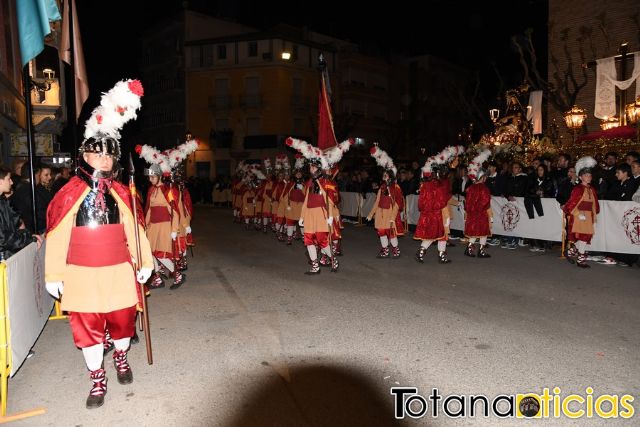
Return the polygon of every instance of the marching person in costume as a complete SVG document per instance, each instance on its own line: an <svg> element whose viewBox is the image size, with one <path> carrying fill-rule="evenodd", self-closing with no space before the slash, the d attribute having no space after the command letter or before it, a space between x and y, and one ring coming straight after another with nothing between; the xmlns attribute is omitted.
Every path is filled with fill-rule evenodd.
<svg viewBox="0 0 640 427"><path fill-rule="evenodd" d="M178 267L179 271L186 271L188 267L186 256L188 246L193 245L193 239L191 226L191 222L193 215L193 208L190 193L186 188L183 176L178 170L173 178L178 190L178 202L177 202L180 220L180 225L178 234L177 245L179 254Z"/></svg>
<svg viewBox="0 0 640 427"><path fill-rule="evenodd" d="M330 187L335 193L334 199L336 208L335 213L333 232L331 237L332 251L334 256L343 256L342 247L342 230L344 227L339 210L340 198L340 193L335 178L339 171L338 162L342 157L350 148L354 141L353 139L348 139L335 146L324 150L324 155L330 167L324 171ZM321 265L323 261L321 258Z"/></svg>
<svg viewBox="0 0 640 427"><path fill-rule="evenodd" d="M589 156L581 158L577 161L575 167L580 183L573 188L569 199L564 206L563 210L568 220L568 247L566 256L568 261L572 263L576 262L577 266L583 268L590 268L587 262L586 246L590 243L595 231L594 225L596 221L596 217L600 210L599 203L596 191L591 185L592 177L592 170L597 164L596 160Z"/></svg>
<svg viewBox="0 0 640 427"><path fill-rule="evenodd" d="M306 183L303 172L305 161L304 157L298 154L295 161L294 168L294 174L287 186L282 200L285 205L285 212L287 232L287 245L291 245L301 216L302 207L305 197Z"/></svg>
<svg viewBox="0 0 640 427"><path fill-rule="evenodd" d="M262 227L263 233L268 233L268 228L271 222L271 217L272 197L275 183L274 182L273 169L270 158L265 158L263 162L265 178L259 197L261 200L261 207Z"/></svg>
<svg viewBox="0 0 640 427"><path fill-rule="evenodd" d="M135 151L145 160L154 166L146 171L150 176L153 188L147 194L147 218L153 217L147 231L149 233L155 233L153 247L157 257L162 260L159 272L167 277L165 266L171 266L169 270L182 271L187 270L186 257L187 246L193 243L191 232L192 207L190 194L185 187L182 170L182 162L198 148L198 141L194 139L188 133L188 140L176 147L160 152L155 148L148 145L136 146ZM168 235L172 238L171 247L171 257L167 256L167 243L163 228L171 221L171 231ZM174 289L183 282L184 277L175 273L174 278ZM168 204L170 220L166 221L160 220L166 216L162 196ZM157 276L153 278L156 287L163 286ZM150 195L155 197L154 208L150 208ZM167 182L163 187L160 182L164 175ZM177 232L174 224L177 218ZM162 195L157 189L162 188ZM176 265L172 267L173 260ZM163 245L163 248L155 249ZM178 234L174 236L174 232Z"/></svg>
<svg viewBox="0 0 640 427"><path fill-rule="evenodd" d="M393 161L384 150L375 145L371 150L371 154L374 158L379 166L383 167L384 170L382 178L382 182L379 189L372 209L367 218L368 221L375 217L375 227L381 242L381 248L377 256L379 258L389 258L391 253L394 259L399 258L400 252L398 240L398 236L404 235L403 213L404 207L404 198L402 190L396 181L396 176L397 170L393 163ZM391 244L391 252L388 245Z"/></svg>
<svg viewBox="0 0 640 427"><path fill-rule="evenodd" d="M145 207L145 219L147 227L147 235L153 251L155 272L152 280L149 286L153 288L161 288L165 286L161 275L168 278L171 273L174 278L174 282L169 289L176 289L182 285L186 279L186 275L179 271L174 262L177 257L176 241L180 227L180 213L177 202L179 196L177 189L163 183L162 179L164 174L159 164L152 164L145 172L149 179L151 186L148 191Z"/></svg>
<svg viewBox="0 0 640 427"><path fill-rule="evenodd" d="M450 220L448 216L449 209L448 205L451 194L447 174L449 161L463 152L463 147L446 147L439 155L428 159L422 169L424 181L421 185L419 192L418 207L420 215L413 238L422 241L415 257L418 262L423 263L426 251L433 242L437 240L439 263L444 264L451 263L446 254L447 238L447 230Z"/></svg>
<svg viewBox="0 0 640 427"><path fill-rule="evenodd" d="M278 155L277 161L279 161L282 166L283 179L281 189L277 201L278 203L275 221L277 225L278 236L278 240L282 242L286 241L287 226L286 221L286 209L287 205L285 199L287 190L291 181L290 176L290 164L286 154Z"/></svg>
<svg viewBox="0 0 640 427"><path fill-rule="evenodd" d="M317 247L319 247L324 260L331 260L327 263L331 266L331 272L337 272L339 265L337 258L333 255L329 241L334 225L334 219L337 214L336 203L337 194L336 189L324 175L322 171L330 168L330 164L321 150L302 141L288 137L286 144L300 151L309 163L311 178L307 185L299 225L304 228L304 243L307 249L311 265L311 269L304 274L320 274L320 262L318 258ZM340 160L342 154L333 155L332 161L336 163ZM346 152L339 149L339 153Z"/></svg>
<svg viewBox="0 0 640 427"><path fill-rule="evenodd" d="M234 222L241 223L241 195L243 191L243 182L242 178L246 170L246 165L244 161L240 161L237 166L236 170L236 174L233 181L232 186L232 204L233 208Z"/></svg>
<svg viewBox="0 0 640 427"><path fill-rule="evenodd" d="M135 224L130 190L115 180L114 175L120 153L119 130L125 123L136 116L144 90L138 80L122 81L102 96L101 105L94 110L86 125L76 175L58 192L49 205L47 213L47 250L45 256L45 278L47 291L56 298L61 298L61 308L69 313L69 321L75 345L81 349L92 381L92 387L86 402L87 409L102 406L107 389L107 381L103 364L104 353L103 342L108 329L115 345L113 359L119 384L127 384L133 382L133 374L127 359L131 338L135 332L136 307L140 301L139 287L135 282L145 283L150 277L153 265L150 246L141 224ZM137 259L136 230L138 226L141 259Z"/></svg>
<svg viewBox="0 0 640 427"><path fill-rule="evenodd" d="M245 222L246 230L250 230L256 214L256 201L257 191L260 185L259 180L263 180L266 178L259 169L259 165L251 165L249 172L245 175L246 185L246 190L242 197L243 215Z"/></svg>
<svg viewBox="0 0 640 427"><path fill-rule="evenodd" d="M278 211L280 196L281 198L285 185L285 177L283 167L282 159L280 156L276 156L275 163L275 176L276 178L273 185L273 189L271 199L271 213L272 229L280 241L281 225L278 221Z"/></svg>
<svg viewBox="0 0 640 427"><path fill-rule="evenodd" d="M468 240L468 244L464 255L471 257L475 257L475 245L478 240L480 245L477 255L478 258L488 258L491 256L486 252L487 244L487 239L491 234L491 194L489 189L485 184L487 173L482 167L483 163L488 159L491 153L489 150L484 150L471 161L468 167L468 176L474 183L466 189L466 195L464 204L465 208L465 226L464 233Z"/></svg>

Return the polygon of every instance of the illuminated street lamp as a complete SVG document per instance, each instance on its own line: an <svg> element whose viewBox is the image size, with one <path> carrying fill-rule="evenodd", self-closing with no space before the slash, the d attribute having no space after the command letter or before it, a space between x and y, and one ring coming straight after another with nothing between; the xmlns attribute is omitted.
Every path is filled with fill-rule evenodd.
<svg viewBox="0 0 640 427"><path fill-rule="evenodd" d="M282 59L287 61L291 59L291 53L286 51L284 51L281 53L281 57Z"/></svg>
<svg viewBox="0 0 640 427"><path fill-rule="evenodd" d="M620 126L620 121L618 117L614 116L610 117L608 117L602 120L600 126L602 130L607 130L615 128L619 126Z"/></svg>
<svg viewBox="0 0 640 427"><path fill-rule="evenodd" d="M573 140L571 141L575 142L576 135L579 129L581 129L586 119L587 115L585 110L575 105L570 110L564 113L564 119L566 124L568 128L572 130Z"/></svg>
<svg viewBox="0 0 640 427"><path fill-rule="evenodd" d="M640 142L640 97L639 95L635 102L626 105L625 110L626 115L628 123L636 125L637 133L637 141Z"/></svg>

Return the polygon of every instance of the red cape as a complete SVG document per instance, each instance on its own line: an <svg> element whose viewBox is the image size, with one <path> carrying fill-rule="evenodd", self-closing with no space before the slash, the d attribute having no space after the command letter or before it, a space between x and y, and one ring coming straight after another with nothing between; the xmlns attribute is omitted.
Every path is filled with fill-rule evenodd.
<svg viewBox="0 0 640 427"><path fill-rule="evenodd" d="M57 227L68 212L77 201L88 186L86 182L76 176L72 178L69 182L58 191L50 203L47 210L47 233ZM129 189L124 185L114 180L111 187L124 202L127 206L131 215L133 215L131 196ZM138 219L139 224L144 226L144 218L140 204L141 203L137 203Z"/></svg>
<svg viewBox="0 0 640 427"><path fill-rule="evenodd" d="M172 207L176 215L179 215L178 205L177 204L179 196L178 188L171 187L171 192L173 196L173 199L170 203L169 190L169 186L165 185L166 184L162 184L158 187L160 187L165 198L169 203ZM145 209L145 216L148 211L150 206L150 201L153 190L153 185L148 189L146 198Z"/></svg>
<svg viewBox="0 0 640 427"><path fill-rule="evenodd" d="M188 213L189 217L193 218L193 209L192 200L189 192L185 187L182 191L182 200L183 206L186 212Z"/></svg>

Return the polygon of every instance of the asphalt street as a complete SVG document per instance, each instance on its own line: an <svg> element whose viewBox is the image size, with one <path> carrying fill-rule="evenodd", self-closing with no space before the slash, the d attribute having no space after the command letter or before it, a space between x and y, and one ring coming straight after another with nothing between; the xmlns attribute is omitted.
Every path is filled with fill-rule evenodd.
<svg viewBox="0 0 640 427"><path fill-rule="evenodd" d="M34 348L35 353L9 382L9 414L44 406L47 414L15 423L26 426L323 426L426 425L430 426L495 425L640 425L640 414L629 420L594 418L571 420L565 416L533 421L478 416L458 418L444 416L441 399L438 417L432 415L431 399L424 418L395 420L393 387L416 387L420 396L428 397L436 387L441 395L484 395L488 398L559 388L558 395L587 394L587 387L593 388L592 395L640 395L640 268L596 265L584 271L559 258L559 250L543 254L492 247L490 260L464 257L462 243L448 249L452 264L438 265L435 247L430 248L422 265L412 259L418 245L409 235L400 239L401 259L376 259L378 240L372 227L348 225L344 231L344 254L338 274L325 269L317 277L303 275L308 267L300 240L290 246L277 242L273 233L263 234L233 223L230 210L197 206L193 228L197 244L187 272L187 281L179 290L153 290L149 302L155 364L147 365L143 341L133 347L129 357L135 380L131 385L118 385L110 355L104 358L109 385L104 407L89 411L83 406L91 384L80 351L74 347L67 320L49 321ZM421 408L417 400L409 407L414 413ZM452 413L461 408L450 402Z"/></svg>

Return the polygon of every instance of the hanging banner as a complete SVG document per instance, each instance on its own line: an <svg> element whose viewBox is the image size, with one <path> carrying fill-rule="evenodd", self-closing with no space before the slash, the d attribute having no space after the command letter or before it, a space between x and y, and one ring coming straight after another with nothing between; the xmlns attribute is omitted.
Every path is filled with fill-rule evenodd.
<svg viewBox="0 0 640 427"><path fill-rule="evenodd" d="M34 135L35 156L53 156L54 151L53 148L53 134L44 134L38 133ZM12 134L11 137L10 156L18 157L23 156L28 156L28 147L26 134Z"/></svg>

